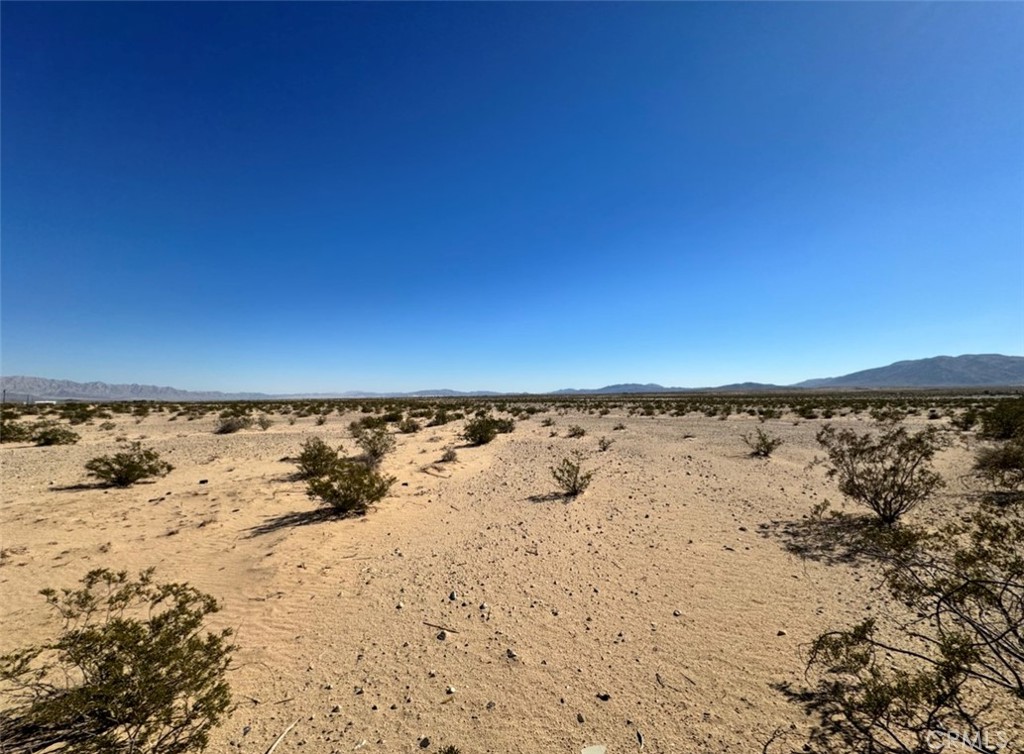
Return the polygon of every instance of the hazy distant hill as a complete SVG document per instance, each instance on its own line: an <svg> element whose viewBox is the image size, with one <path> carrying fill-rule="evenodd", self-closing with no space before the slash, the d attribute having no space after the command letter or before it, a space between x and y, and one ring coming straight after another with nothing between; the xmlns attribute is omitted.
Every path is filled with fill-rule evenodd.
<svg viewBox="0 0 1024 754"><path fill-rule="evenodd" d="M760 392L802 388L830 389L856 388L1003 387L1024 386L1024 356L984 355L942 356L925 359L897 362L888 366L861 371L839 377L809 380L789 386L747 382L704 388L665 387L654 383L633 383L617 384L594 389L566 389L555 391L555 395L596 395L684 392L703 390L742 392ZM178 401L208 401L319 398L434 397L496 396L504 393L489 391L465 392L443 389L396 393L353 391L332 393L273 395L258 393L231 393L190 391L147 385L114 385L101 382L83 383L34 377L0 377L0 384L10 400L66 399L96 401L143 400Z"/></svg>
<svg viewBox="0 0 1024 754"><path fill-rule="evenodd" d="M466 392L445 389L423 390L410 393L387 393L356 391L330 393L274 395L262 393L229 393L213 391L189 391L168 387L134 384L110 384L102 382L81 383L72 381L23 376L0 377L0 389L5 390L8 401L41 400L125 401L137 400L182 401L264 400L302 398L368 398L401 396L430 397L499 395L488 391Z"/></svg>
<svg viewBox="0 0 1024 754"><path fill-rule="evenodd" d="M793 386L804 388L838 388L929 387L972 387L1017 386L1024 385L1024 357L993 354L980 355L942 356L916 360L900 361L887 366L860 371L838 377L808 380Z"/></svg>
<svg viewBox="0 0 1024 754"><path fill-rule="evenodd" d="M0 377L0 386L11 399L15 396L30 396L35 399L66 399L100 401L140 400L183 401L257 400L270 398L264 393L226 393L213 391L203 392L181 390L176 388L134 384L111 384L100 382L82 383L71 381L22 376Z"/></svg>

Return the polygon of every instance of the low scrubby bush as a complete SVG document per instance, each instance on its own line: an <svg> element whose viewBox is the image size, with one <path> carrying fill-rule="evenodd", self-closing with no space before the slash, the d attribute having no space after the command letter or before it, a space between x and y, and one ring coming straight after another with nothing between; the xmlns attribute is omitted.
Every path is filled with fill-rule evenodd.
<svg viewBox="0 0 1024 754"><path fill-rule="evenodd" d="M143 448L140 442L132 442L125 449L110 456L103 456L92 459L84 465L90 475L109 485L120 487L126 487L144 479L164 476L173 470L173 466L165 461L161 460L157 451L149 448Z"/></svg>
<svg viewBox="0 0 1024 754"><path fill-rule="evenodd" d="M102 569L88 572L78 590L42 590L43 597L62 620L62 629L54 641L23 648L0 657L0 690L5 700L0 729L4 750L21 751L61 750L83 754L183 754L205 750L210 732L230 710L230 690L226 677L235 647L230 643L231 629L207 633L204 628L205 617L220 610L216 600L185 583L154 584L151 569L132 581L126 574Z"/></svg>
<svg viewBox="0 0 1024 754"><path fill-rule="evenodd" d="M395 477L383 475L374 468L360 461L348 459L339 459L326 474L309 479L307 483L307 494L312 498L316 498L342 515L364 515L370 506L384 498L395 481Z"/></svg>
<svg viewBox="0 0 1024 754"><path fill-rule="evenodd" d="M31 440L33 436L33 430L27 423L7 419L5 416L0 422L0 442L27 442Z"/></svg>
<svg viewBox="0 0 1024 754"><path fill-rule="evenodd" d="M47 422L36 425L33 430L32 439L38 446L68 445L77 443L80 437L77 433L70 429L51 422Z"/></svg>
<svg viewBox="0 0 1024 754"><path fill-rule="evenodd" d="M298 467L298 477L305 479L326 475L339 462L339 454L337 450L333 449L322 439L313 437L303 442L300 453L295 462Z"/></svg>
<svg viewBox="0 0 1024 754"><path fill-rule="evenodd" d="M828 424L817 433L816 440L827 452L830 465L828 477L838 478L840 491L849 498L868 507L875 512L883 523L890 526L944 485L944 480L931 467L931 462L938 450L946 445L935 426L911 434L905 427L890 419L879 423L877 432L860 434L848 429L839 430Z"/></svg>
<svg viewBox="0 0 1024 754"><path fill-rule="evenodd" d="M387 453L391 452L395 449L396 443L395 439L386 426L376 426L370 429L361 430L356 437L356 443L363 451L368 462L374 465L379 464Z"/></svg>
<svg viewBox="0 0 1024 754"><path fill-rule="evenodd" d="M499 419L488 415L475 417L467 422L462 433L462 438L469 443L477 446L489 443L499 434L512 432L514 428L514 421L510 419Z"/></svg>
<svg viewBox="0 0 1024 754"><path fill-rule="evenodd" d="M578 425L573 425L568 428L567 433L567 437L572 438L581 438L586 435L586 430L582 427Z"/></svg>
<svg viewBox="0 0 1024 754"><path fill-rule="evenodd" d="M1024 397L1011 399L1004 399L999 401L992 407L981 415L981 435L991 440L1008 440L1015 437L1024 437Z"/></svg>
<svg viewBox="0 0 1024 754"><path fill-rule="evenodd" d="M773 436L758 427L755 435L745 434L741 436L744 443L749 447L751 451L750 455L755 457L768 458L777 448L783 444L783 439Z"/></svg>
<svg viewBox="0 0 1024 754"><path fill-rule="evenodd" d="M995 446L980 448L976 454L973 470L996 490L1015 492L1024 486L1024 435Z"/></svg>
<svg viewBox="0 0 1024 754"><path fill-rule="evenodd" d="M558 467L551 467L552 475L566 497L575 498L584 492L589 485L594 475L593 471L586 472L582 470L583 455L578 452L569 457L563 458Z"/></svg>
<svg viewBox="0 0 1024 754"><path fill-rule="evenodd" d="M249 416L233 415L221 417L214 430L214 434L231 434L251 427L253 423L253 419Z"/></svg>

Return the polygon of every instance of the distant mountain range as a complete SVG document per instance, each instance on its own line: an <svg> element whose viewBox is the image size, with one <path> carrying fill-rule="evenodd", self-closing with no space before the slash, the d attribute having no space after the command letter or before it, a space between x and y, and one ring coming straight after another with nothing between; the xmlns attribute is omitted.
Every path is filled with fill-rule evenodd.
<svg viewBox="0 0 1024 754"><path fill-rule="evenodd" d="M707 391L751 392L802 389L847 389L989 387L1024 387L1024 357L986 354L982 355L943 356L906 361L836 377L813 379L787 386L748 382L705 388L666 387L651 383L635 383L617 384L595 389L566 389L554 391L553 395L599 395ZM488 391L464 392L444 389L399 393L378 393L354 391L334 393L273 395L261 393L236 393L189 391L168 387L132 384L83 383L26 376L0 377L0 386L10 401L50 400L120 401L125 400L196 401L255 400L313 398L431 397L495 396L503 393Z"/></svg>

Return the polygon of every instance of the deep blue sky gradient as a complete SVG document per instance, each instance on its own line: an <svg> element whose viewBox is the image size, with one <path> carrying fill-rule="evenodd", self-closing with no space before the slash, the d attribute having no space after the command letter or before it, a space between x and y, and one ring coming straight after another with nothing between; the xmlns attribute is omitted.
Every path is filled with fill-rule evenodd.
<svg viewBox="0 0 1024 754"><path fill-rule="evenodd" d="M9 3L2 4L2 372L71 379L168 384L184 388L280 392L450 388L535 391L633 381L693 386L748 380L785 383L937 354L1024 353L1024 5L1012 3L658 4Z"/></svg>

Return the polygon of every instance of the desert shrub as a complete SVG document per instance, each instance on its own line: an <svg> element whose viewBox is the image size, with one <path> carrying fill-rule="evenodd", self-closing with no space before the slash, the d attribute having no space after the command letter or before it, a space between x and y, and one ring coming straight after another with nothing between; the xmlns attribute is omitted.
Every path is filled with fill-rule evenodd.
<svg viewBox="0 0 1024 754"><path fill-rule="evenodd" d="M891 526L903 515L925 500L945 484L941 476L931 469L931 462L937 451L945 445L934 425L914 434L892 420L878 424L878 432L859 434L849 429L838 430L831 425L826 425L816 434L816 440L826 450L830 467L827 476L838 479L840 491L849 498L868 507L875 512L884 524Z"/></svg>
<svg viewBox="0 0 1024 754"><path fill-rule="evenodd" d="M36 425L33 431L32 440L39 446L67 445L77 443L80 437L77 433L66 427L61 426L51 422L45 422Z"/></svg>
<svg viewBox="0 0 1024 754"><path fill-rule="evenodd" d="M318 426L323 426L327 420L327 415L321 414L316 417L315 424Z"/></svg>
<svg viewBox="0 0 1024 754"><path fill-rule="evenodd" d="M1024 397L1012 399L1004 399L999 401L987 411L981 415L981 435L989 439L998 440L1007 440L1019 436L1024 436Z"/></svg>
<svg viewBox="0 0 1024 754"><path fill-rule="evenodd" d="M295 462L298 467L298 474L300 478L306 479L327 475L339 460L338 451L334 450L322 439L313 437L302 443L300 452Z"/></svg>
<svg viewBox="0 0 1024 754"><path fill-rule="evenodd" d="M105 421L99 425L99 429L105 431L111 431L116 429L116 424L111 421Z"/></svg>
<svg viewBox="0 0 1024 754"><path fill-rule="evenodd" d="M398 423L402 421L404 416L404 412L400 410L391 410L384 413L380 418L386 423Z"/></svg>
<svg viewBox="0 0 1024 754"><path fill-rule="evenodd" d="M357 439L364 431L369 429L384 428L388 423L378 416L365 416L358 420L354 421L349 424L349 430L352 437Z"/></svg>
<svg viewBox="0 0 1024 754"><path fill-rule="evenodd" d="M545 417L541 422L541 427L551 427L556 423L552 417Z"/></svg>
<svg viewBox="0 0 1024 754"><path fill-rule="evenodd" d="M360 432L356 439L356 443L363 451L368 461L373 464L379 464L385 455L395 449L396 443L395 438L385 426L378 426Z"/></svg>
<svg viewBox="0 0 1024 754"><path fill-rule="evenodd" d="M760 428L756 428L756 435L745 434L741 436L743 441L751 450L751 456L764 458L768 458L777 448L783 444L783 440L778 437L772 436Z"/></svg>
<svg viewBox="0 0 1024 754"><path fill-rule="evenodd" d="M582 427L578 425L573 425L568 428L567 433L567 437L572 438L580 438L586 435L586 430Z"/></svg>
<svg viewBox="0 0 1024 754"><path fill-rule="evenodd" d="M444 425L450 422L452 418L448 412L444 409L438 409L434 414L432 419L428 422L427 426L431 427Z"/></svg>
<svg viewBox="0 0 1024 754"><path fill-rule="evenodd" d="M462 438L472 445L479 446L490 442L500 433L508 433L514 430L514 421L510 419L500 419L485 415L467 421L462 434Z"/></svg>
<svg viewBox="0 0 1024 754"><path fill-rule="evenodd" d="M912 553L890 561L884 580L892 596L908 607L907 618L899 622L895 639L881 634L873 617L846 629L821 634L812 644L808 668L818 687L800 696L822 721L811 732L811 750L916 754L943 749L941 743L954 743L936 732L955 731L964 750L1001 751L1008 741L985 740L1005 732L1004 724L1021 715L1024 687L1024 518L1012 510L996 513L982 507L965 520L944 527ZM971 739L986 746L966 745Z"/></svg>
<svg viewBox="0 0 1024 754"><path fill-rule="evenodd" d="M310 478L307 483L307 494L312 498L317 498L325 504L330 506L338 513L344 515L364 515L370 505L384 499L396 477L383 475L374 468L359 461L348 459L338 459L324 475Z"/></svg>
<svg viewBox="0 0 1024 754"><path fill-rule="evenodd" d="M582 471L583 455L578 452L569 457L563 458L558 467L551 467L552 475L566 497L575 498L584 492L589 485L594 475L593 471L586 472Z"/></svg>
<svg viewBox="0 0 1024 754"><path fill-rule="evenodd" d="M606 437L602 437L598 441L598 449L602 452L606 451L613 445L614 441Z"/></svg>
<svg viewBox="0 0 1024 754"><path fill-rule="evenodd" d="M262 415L256 419L256 423L262 431L266 431L274 422L267 415Z"/></svg>
<svg viewBox="0 0 1024 754"><path fill-rule="evenodd" d="M125 572L115 573L105 569L88 572L78 590L43 590L42 594L63 623L55 641L23 648L0 657L0 686L7 701L0 716L0 737L12 751L38 751L58 747L82 754L182 754L206 749L211 729L220 723L230 706L230 690L226 677L235 647L228 642L232 631L204 632L204 619L220 609L214 598L182 583L155 584L150 569L132 581Z"/></svg>
<svg viewBox="0 0 1024 754"><path fill-rule="evenodd" d="M980 416L977 410L970 408L959 414L953 415L950 420L951 425L956 429L964 432L969 431L977 425Z"/></svg>
<svg viewBox="0 0 1024 754"><path fill-rule="evenodd" d="M620 422L621 423L617 423L613 428L613 431L619 431L627 429L625 424Z"/></svg>
<svg viewBox="0 0 1024 754"><path fill-rule="evenodd" d="M454 448L446 448L440 460L446 463L453 462L457 460L457 454Z"/></svg>
<svg viewBox="0 0 1024 754"><path fill-rule="evenodd" d="M164 476L174 468L171 464L161 460L157 451L149 448L143 448L140 442L132 442L125 449L110 456L103 456L92 459L84 465L90 476L97 478L109 485L120 487L127 487L143 479Z"/></svg>
<svg viewBox="0 0 1024 754"><path fill-rule="evenodd" d="M984 447L979 449L976 455L973 470L996 490L1017 491L1024 485L1024 435L1011 440L992 447Z"/></svg>
<svg viewBox="0 0 1024 754"><path fill-rule="evenodd" d="M410 434L418 432L421 428L420 424L414 419L408 418L398 423L398 429L401 433Z"/></svg>
<svg viewBox="0 0 1024 754"><path fill-rule="evenodd" d="M253 419L249 416L237 415L230 415L228 416L222 416L219 420L214 430L214 434L231 434L251 427L253 423Z"/></svg>
<svg viewBox="0 0 1024 754"><path fill-rule="evenodd" d="M0 422L0 442L27 442L33 438L33 430L27 423L10 420L5 417Z"/></svg>

